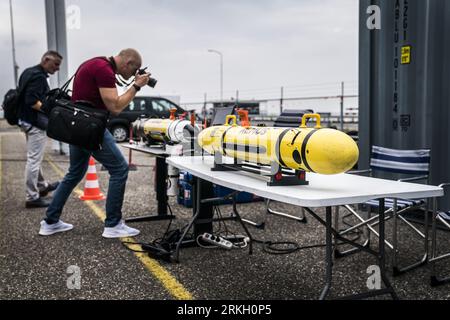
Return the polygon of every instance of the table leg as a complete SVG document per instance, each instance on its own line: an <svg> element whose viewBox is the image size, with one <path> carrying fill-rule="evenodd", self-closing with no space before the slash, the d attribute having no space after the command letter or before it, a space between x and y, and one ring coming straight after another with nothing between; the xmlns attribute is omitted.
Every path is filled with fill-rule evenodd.
<svg viewBox="0 0 450 320"><path fill-rule="evenodd" d="M214 213L212 204L202 203L202 200L212 198L214 197L214 192L212 183L208 181L203 180L197 177L198 178L194 178L194 182L195 186L193 190L193 199L195 199L193 204L193 208L194 216L198 212L196 220L193 229L195 238L205 233L212 233L213 225L213 219Z"/></svg>
<svg viewBox="0 0 450 320"><path fill-rule="evenodd" d="M398 300L398 297L393 288L389 280L386 275L385 249L385 198L379 200L379 209L378 207L379 213L379 255L378 257L381 276L382 280L386 287L387 292L389 292L393 300Z"/></svg>
<svg viewBox="0 0 450 320"><path fill-rule="evenodd" d="M168 206L167 185L168 169L165 157L156 157L155 178L155 187L157 203L157 215L150 215L146 216L136 217L129 218L124 221L128 222L138 222L151 221L170 220L176 217L172 215L168 215Z"/></svg>
<svg viewBox="0 0 450 320"><path fill-rule="evenodd" d="M333 257L332 252L333 252L332 233L332 208L327 206L326 211L326 260L325 258L326 264L326 277L325 286L320 296L320 300L324 300L326 297L330 289L332 280Z"/></svg>
<svg viewBox="0 0 450 320"><path fill-rule="evenodd" d="M167 206L168 202L167 189L168 167L165 158L156 157L156 173L155 171L156 178L155 188L156 190L156 196L158 203L158 215L163 216L167 215Z"/></svg>
<svg viewBox="0 0 450 320"><path fill-rule="evenodd" d="M398 242L397 235L398 230L398 226L397 221L398 223L397 204L397 200L398 199L394 198L393 207L393 244L392 259L392 263L394 270L394 274L396 269L398 271L397 264ZM384 205L383 203L383 207L384 209Z"/></svg>
<svg viewBox="0 0 450 320"><path fill-rule="evenodd" d="M176 247L175 254L173 259L175 262L179 262L179 252L183 244L187 234L193 226L194 228L194 238L193 240L196 245L196 238L205 232L212 233L212 220L213 214L212 205L208 204L202 204L202 200L209 197L211 198L213 194L212 184L197 177L194 177L193 194L194 203L193 204L193 216L188 225L185 229L178 242ZM197 220L203 220L208 222L197 223Z"/></svg>
<svg viewBox="0 0 450 320"><path fill-rule="evenodd" d="M384 207L385 203L384 199L380 199L379 218L379 250L377 252L368 247L359 244L340 235L338 231L332 229L332 212L331 207L326 208L326 217L325 221L313 211L308 208L304 208L323 225L326 227L326 284L319 299L325 299L331 286L332 278L332 269L333 265L332 254L333 245L332 240L332 236L334 233L335 238L340 241L351 245L375 256L377 260L380 271L381 280L385 283L386 288L340 298L338 299L363 299L381 295L390 294L393 299L398 299L398 298L386 275L385 256L385 218Z"/></svg>

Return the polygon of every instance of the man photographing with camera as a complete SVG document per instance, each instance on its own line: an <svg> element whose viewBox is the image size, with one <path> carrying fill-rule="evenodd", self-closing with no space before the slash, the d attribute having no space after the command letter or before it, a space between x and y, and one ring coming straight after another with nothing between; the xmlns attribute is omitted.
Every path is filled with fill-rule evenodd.
<svg viewBox="0 0 450 320"><path fill-rule="evenodd" d="M60 220L60 216L67 200L73 190L84 177L88 169L89 159L91 155L107 169L110 175L109 185L106 203L106 214L105 227L102 236L106 238L118 238L139 235L139 230L126 226L122 218L122 207L126 183L128 175L128 165L110 132L105 129L103 142L99 151L90 151L70 144L70 166L68 172L56 190L52 201L47 210L46 219L41 222L40 235L46 236L65 231L71 230L74 226ZM139 72L142 64L142 56L134 49L124 49L115 57L97 57L84 62L79 68L75 76L73 87L72 102L81 101L90 103L94 108L106 110L113 114L119 114L130 104L139 90L149 82L151 74ZM119 95L116 85L116 74L127 80L135 76L134 82L125 93Z"/></svg>

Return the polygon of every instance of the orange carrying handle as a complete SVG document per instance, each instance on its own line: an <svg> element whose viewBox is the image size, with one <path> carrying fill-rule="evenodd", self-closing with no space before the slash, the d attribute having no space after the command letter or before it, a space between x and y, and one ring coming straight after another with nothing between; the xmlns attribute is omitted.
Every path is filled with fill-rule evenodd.
<svg viewBox="0 0 450 320"><path fill-rule="evenodd" d="M171 110L170 108L170 120L176 120L176 114L177 110L176 108L172 108Z"/></svg>
<svg viewBox="0 0 450 320"><path fill-rule="evenodd" d="M245 127L249 127L251 126L248 114L249 114L249 110L239 109L237 111L240 118L241 126Z"/></svg>

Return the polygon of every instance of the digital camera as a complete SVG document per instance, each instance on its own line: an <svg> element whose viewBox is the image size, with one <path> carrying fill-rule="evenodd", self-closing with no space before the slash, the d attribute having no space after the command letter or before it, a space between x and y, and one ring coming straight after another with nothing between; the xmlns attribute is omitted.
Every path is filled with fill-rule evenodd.
<svg viewBox="0 0 450 320"><path fill-rule="evenodd" d="M158 81L155 79L150 77L149 80L149 81L147 85L151 87L151 88L155 88L156 85ZM147 66L146 68L140 69L139 68L138 74L141 75L146 73Z"/></svg>

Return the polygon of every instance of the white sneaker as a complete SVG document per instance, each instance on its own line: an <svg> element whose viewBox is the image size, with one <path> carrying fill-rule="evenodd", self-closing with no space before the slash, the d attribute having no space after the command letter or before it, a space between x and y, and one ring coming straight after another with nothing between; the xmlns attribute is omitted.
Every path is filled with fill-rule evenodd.
<svg viewBox="0 0 450 320"><path fill-rule="evenodd" d="M46 236L52 235L56 233L68 231L72 229L73 229L73 225L64 222L60 220L55 224L49 224L44 220L40 222L41 226L41 229L40 227L39 235Z"/></svg>
<svg viewBox="0 0 450 320"><path fill-rule="evenodd" d="M125 224L123 220L119 222L119 224L114 227L111 228L105 227L102 236L105 238L115 238L132 237L137 235L141 232L139 230L129 227Z"/></svg>

